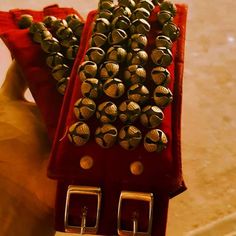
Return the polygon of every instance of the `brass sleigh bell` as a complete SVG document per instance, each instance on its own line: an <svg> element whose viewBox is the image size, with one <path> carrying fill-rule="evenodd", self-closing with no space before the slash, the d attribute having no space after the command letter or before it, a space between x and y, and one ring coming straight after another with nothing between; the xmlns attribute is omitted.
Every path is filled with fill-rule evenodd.
<svg viewBox="0 0 236 236"><path fill-rule="evenodd" d="M157 86L155 90L154 91L153 97L155 104L159 107L164 108L171 103L173 99L173 95L169 88L167 88L163 86Z"/></svg>
<svg viewBox="0 0 236 236"><path fill-rule="evenodd" d="M127 100L123 102L122 102L119 107L119 117L122 122L127 124L131 124L131 123L135 122L140 115L141 113L141 109L139 105L135 102L133 101Z"/></svg>
<svg viewBox="0 0 236 236"><path fill-rule="evenodd" d="M106 80L110 78L114 78L119 72L119 63L118 63L114 61L107 61L103 63L100 68L100 77L102 80Z"/></svg>
<svg viewBox="0 0 236 236"><path fill-rule="evenodd" d="M130 18L132 13L131 12L131 11L128 7L124 6L118 6L114 8L113 13L113 17L115 18L119 16L125 16L129 18Z"/></svg>
<svg viewBox="0 0 236 236"><path fill-rule="evenodd" d="M91 61L87 61L83 62L79 67L78 70L78 74L81 81L83 81L87 79L88 78L95 78L97 73L97 64L95 62Z"/></svg>
<svg viewBox="0 0 236 236"><path fill-rule="evenodd" d="M143 50L139 48L136 48L134 49L127 54L127 63L130 65L142 65L142 66L146 64L148 59L148 54Z"/></svg>
<svg viewBox="0 0 236 236"><path fill-rule="evenodd" d="M105 34L109 32L110 28L110 23L107 19L103 18L99 18L97 19L96 20L94 30L94 32L102 33Z"/></svg>
<svg viewBox="0 0 236 236"><path fill-rule="evenodd" d="M134 102L142 104L146 102L149 98L149 92L147 88L143 85L139 83L133 85L129 88L127 93L128 99L134 101Z"/></svg>
<svg viewBox="0 0 236 236"><path fill-rule="evenodd" d="M137 8L132 14L131 18L133 21L137 19L143 19L147 20L150 16L150 12L144 8Z"/></svg>
<svg viewBox="0 0 236 236"><path fill-rule="evenodd" d="M160 108L156 106L155 106L147 105L149 106L145 106L142 110L142 113L140 117L140 122L141 120L142 125L148 128L155 128L160 125L164 118L164 114Z"/></svg>
<svg viewBox="0 0 236 236"><path fill-rule="evenodd" d="M108 36L108 41L110 45L118 44L122 44L127 38L127 34L124 30L120 29L115 29L111 31Z"/></svg>
<svg viewBox="0 0 236 236"><path fill-rule="evenodd" d="M107 60L112 61L119 62L117 63L122 63L126 58L127 54L126 50L122 47L118 45L113 45L115 46L110 47L107 52Z"/></svg>
<svg viewBox="0 0 236 236"><path fill-rule="evenodd" d="M60 53L58 52L54 52L56 53L52 53L47 56L46 60L46 64L51 68L55 67L56 65L63 64L64 60L65 60L64 56Z"/></svg>
<svg viewBox="0 0 236 236"><path fill-rule="evenodd" d="M160 66L153 68L153 70L151 72L151 77L154 83L157 85L167 86L169 84L171 77L170 78L170 73L166 68L162 67L158 67Z"/></svg>
<svg viewBox="0 0 236 236"><path fill-rule="evenodd" d="M160 24L161 25L163 26L164 24L170 21L173 21L173 17L171 13L168 11L163 11L165 10L161 11L157 14L157 19Z"/></svg>
<svg viewBox="0 0 236 236"><path fill-rule="evenodd" d="M96 116L99 121L103 123L110 123L114 122L117 118L118 114L117 107L113 102L109 101L108 101L100 104L97 109Z"/></svg>
<svg viewBox="0 0 236 236"><path fill-rule="evenodd" d="M57 83L56 87L58 92L62 95L64 95L69 81L69 77L65 77L65 78L60 79Z"/></svg>
<svg viewBox="0 0 236 236"><path fill-rule="evenodd" d="M132 22L130 27L130 31L133 35L134 34L138 33L146 35L150 30L150 24L144 19L137 19L133 21Z"/></svg>
<svg viewBox="0 0 236 236"><path fill-rule="evenodd" d="M74 105L74 113L77 119L82 121L83 120L87 120L95 113L96 109L96 105L94 101L92 99L88 98L84 97L86 98L82 98L78 99Z"/></svg>
<svg viewBox="0 0 236 236"><path fill-rule="evenodd" d="M44 31L36 31L33 35L33 41L37 43L42 43L43 40L47 38L50 39L52 38L52 34L47 30L42 30Z"/></svg>
<svg viewBox="0 0 236 236"><path fill-rule="evenodd" d="M152 1L148 0L141 0L137 3L136 7L139 8L143 8L150 12L155 8L154 3L153 5Z"/></svg>
<svg viewBox="0 0 236 236"><path fill-rule="evenodd" d="M161 47L154 49L151 54L151 56L153 63L159 66L165 67L169 66L172 62L172 54L170 50L164 47Z"/></svg>
<svg viewBox="0 0 236 236"><path fill-rule="evenodd" d="M68 27L67 21L63 19L58 19L54 21L53 21L51 25L51 29L54 31L56 31L61 27Z"/></svg>
<svg viewBox="0 0 236 236"><path fill-rule="evenodd" d="M88 141L90 137L90 131L89 127L86 123L79 121L70 126L68 133L68 137L71 142L77 146L81 146L88 142Z"/></svg>
<svg viewBox="0 0 236 236"><path fill-rule="evenodd" d="M55 65L57 66L53 67L52 71L52 75L54 79L58 81L62 79L63 78L69 77L71 69L70 71L70 68L65 64L58 64L60 65Z"/></svg>
<svg viewBox="0 0 236 236"><path fill-rule="evenodd" d="M102 126L97 128L95 132L95 140L97 144L103 148L108 148L112 147L115 143L117 139L118 133L116 127L110 124L103 124Z"/></svg>
<svg viewBox="0 0 236 236"><path fill-rule="evenodd" d="M110 11L106 9L102 9L104 10L99 11L98 18L104 18L110 21L110 20L113 16L113 13Z"/></svg>
<svg viewBox="0 0 236 236"><path fill-rule="evenodd" d="M159 129L153 129L146 134L144 138L144 148L149 152L159 152L166 148L167 146L168 141L167 137L163 131Z"/></svg>
<svg viewBox="0 0 236 236"><path fill-rule="evenodd" d="M94 78L89 78L85 80L84 80L82 84L81 85L81 92L84 97L87 97L93 99L99 98L97 97L100 95L101 91L101 85L98 79Z"/></svg>
<svg viewBox="0 0 236 236"><path fill-rule="evenodd" d="M42 31L47 30L47 29L44 23L42 22L34 22L30 25L29 30L29 32L32 34L36 33L38 31Z"/></svg>
<svg viewBox="0 0 236 236"><path fill-rule="evenodd" d="M132 10L135 8L136 4L134 0L118 0L118 2L120 6L124 6L130 8Z"/></svg>
<svg viewBox="0 0 236 236"><path fill-rule="evenodd" d="M47 27L51 28L52 24L52 22L56 21L58 19L54 16L45 16L43 20L43 22Z"/></svg>
<svg viewBox="0 0 236 236"><path fill-rule="evenodd" d="M167 49L171 49L173 45L173 44L170 38L164 35L158 35L155 40L155 44L157 48L162 47L166 47Z"/></svg>
<svg viewBox="0 0 236 236"><path fill-rule="evenodd" d="M107 80L106 81L103 85L103 92L109 97L113 98L117 98L121 97L124 93L125 89L125 87L121 80L116 78L111 78Z"/></svg>
<svg viewBox="0 0 236 236"><path fill-rule="evenodd" d="M124 16L120 15L122 16L119 16L115 18L114 19L111 24L112 28L114 29L118 29L127 30L130 26L131 23L128 17Z"/></svg>
<svg viewBox="0 0 236 236"><path fill-rule="evenodd" d="M59 41L56 38L52 37L48 37L50 38L46 38L42 40L41 44L41 48L42 48L44 52L48 53L59 52L61 48Z"/></svg>
<svg viewBox="0 0 236 236"><path fill-rule="evenodd" d="M120 143L121 147L127 150L133 150L138 146L141 141L142 137L142 134L140 130L134 126L132 125L128 125L123 127L122 127L120 131L118 136L119 140L119 145Z"/></svg>
<svg viewBox="0 0 236 236"><path fill-rule="evenodd" d="M173 41L177 40L180 34L180 29L172 22L168 22L164 24L162 31L164 35L168 37Z"/></svg>
<svg viewBox="0 0 236 236"><path fill-rule="evenodd" d="M107 40L107 36L105 34L99 33L95 33L92 35L91 44L93 47L102 47L106 44Z"/></svg>
<svg viewBox="0 0 236 236"><path fill-rule="evenodd" d="M23 14L23 16L22 14L18 22L18 25L20 29L24 29L30 27L33 22L33 17L31 15L27 14Z"/></svg>
<svg viewBox="0 0 236 236"><path fill-rule="evenodd" d="M129 40L129 42L130 48L134 49L136 48L140 48L142 49L146 47L147 43L147 37L145 35L141 34L133 34Z"/></svg>
<svg viewBox="0 0 236 236"><path fill-rule="evenodd" d="M68 24L72 21L75 20L79 20L79 17L75 14L70 14L66 16L65 20L66 20Z"/></svg>
<svg viewBox="0 0 236 236"><path fill-rule="evenodd" d="M79 39L81 35L83 30L84 24L79 18L74 18L76 19L71 19L68 23L68 25L71 29L76 37Z"/></svg>
<svg viewBox="0 0 236 236"><path fill-rule="evenodd" d="M58 38L63 40L66 39L71 38L73 35L73 31L68 27L63 26L59 28L56 32L56 34Z"/></svg>
<svg viewBox="0 0 236 236"><path fill-rule="evenodd" d="M89 48L85 56L85 61L92 61L98 64L100 64L103 60L105 56L105 53L101 48L97 47L93 47Z"/></svg>
<svg viewBox="0 0 236 236"><path fill-rule="evenodd" d="M140 65L131 65L125 70L124 75L124 79L127 83L128 84L133 84L140 83L142 84L146 79L146 70Z"/></svg>
<svg viewBox="0 0 236 236"><path fill-rule="evenodd" d="M76 57L77 53L79 49L79 46L77 45L73 45L69 47L66 51L66 58L69 60L74 60Z"/></svg>
<svg viewBox="0 0 236 236"><path fill-rule="evenodd" d="M161 11L167 11L171 12L172 15L175 16L177 11L176 5L173 3L169 1L163 1L165 2L161 3L160 8Z"/></svg>

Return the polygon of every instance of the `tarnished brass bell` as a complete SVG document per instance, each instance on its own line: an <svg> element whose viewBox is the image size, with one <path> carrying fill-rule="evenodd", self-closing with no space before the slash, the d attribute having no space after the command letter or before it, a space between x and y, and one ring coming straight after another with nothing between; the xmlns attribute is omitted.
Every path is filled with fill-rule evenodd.
<svg viewBox="0 0 236 236"><path fill-rule="evenodd" d="M127 7L131 9L132 10L135 8L136 4L134 0L118 0L118 4L121 6Z"/></svg>
<svg viewBox="0 0 236 236"><path fill-rule="evenodd" d="M68 25L71 21L77 19L75 20L79 20L79 17L75 14L70 14L68 15L67 15L65 19L67 21Z"/></svg>
<svg viewBox="0 0 236 236"><path fill-rule="evenodd" d="M27 14L23 14L22 16L21 14L19 21L18 20L18 25L20 29L24 29L30 27L33 22L33 17L31 15Z"/></svg>
<svg viewBox="0 0 236 236"><path fill-rule="evenodd" d="M92 61L98 64L102 63L103 59L104 61L105 54L104 50L98 47L92 47L88 49L86 54L85 57L85 61Z"/></svg>
<svg viewBox="0 0 236 236"><path fill-rule="evenodd" d="M120 63L124 61L126 59L127 53L125 49L119 45L115 45L111 47L110 47L107 52L106 57L106 59L110 61L114 61Z"/></svg>
<svg viewBox="0 0 236 236"><path fill-rule="evenodd" d="M74 46L70 46L66 51L66 58L69 60L74 60L76 57L77 53L79 49L79 46L77 45L72 45Z"/></svg>
<svg viewBox="0 0 236 236"><path fill-rule="evenodd" d="M173 58L172 59L172 54L170 50L164 47L161 47L154 49L151 54L151 56L153 63L159 66L165 67L169 66L172 62Z"/></svg>
<svg viewBox="0 0 236 236"><path fill-rule="evenodd" d="M118 63L114 61L107 61L105 62L101 65L99 75L100 73L100 77L102 80L106 80L110 78L113 78L118 74L119 70L119 63Z"/></svg>
<svg viewBox="0 0 236 236"><path fill-rule="evenodd" d="M110 124L103 124L102 126L97 128L95 132L95 140L97 144L103 148L108 148L112 147L115 143L117 139L118 133L116 127Z"/></svg>
<svg viewBox="0 0 236 236"><path fill-rule="evenodd" d="M112 28L114 29L118 29L127 30L130 26L131 23L128 17L126 16L117 16L119 17L115 17L111 24Z"/></svg>
<svg viewBox="0 0 236 236"><path fill-rule="evenodd" d="M134 49L127 54L127 63L130 65L142 65L142 66L146 64L148 59L148 54L143 50L139 48L136 48Z"/></svg>
<svg viewBox="0 0 236 236"><path fill-rule="evenodd" d="M132 13L131 20L133 21L137 19L145 19L147 20L149 18L150 14L150 12L144 8L138 8Z"/></svg>
<svg viewBox="0 0 236 236"><path fill-rule="evenodd" d="M41 43L41 48L42 48L44 52L48 53L59 52L61 48L59 41L55 38L53 37L50 37L43 39Z"/></svg>
<svg viewBox="0 0 236 236"><path fill-rule="evenodd" d="M170 38L164 35L158 35L155 40L155 44L157 48L162 47L166 47L167 49L171 49L173 45L173 44Z"/></svg>
<svg viewBox="0 0 236 236"><path fill-rule="evenodd" d="M91 61L87 61L83 62L79 67L78 70L78 74L81 81L83 81L89 78L95 78L97 73L97 64L95 62Z"/></svg>
<svg viewBox="0 0 236 236"><path fill-rule="evenodd" d="M94 32L106 34L107 33L110 31L110 23L107 19L103 18L100 18L96 19L94 28Z"/></svg>
<svg viewBox="0 0 236 236"><path fill-rule="evenodd" d="M106 81L103 85L103 92L109 97L113 98L117 98L121 97L124 93L125 89L125 87L121 80L116 78L111 78L107 80Z"/></svg>
<svg viewBox="0 0 236 236"><path fill-rule="evenodd" d="M137 3L136 8L143 8L150 12L154 9L155 6L154 5L152 2L153 1L147 0L141 0Z"/></svg>
<svg viewBox="0 0 236 236"><path fill-rule="evenodd" d="M158 12L157 15L157 19L160 24L160 25L164 26L163 25L168 22L173 21L173 17L171 13L168 11L163 11L165 10Z"/></svg>
<svg viewBox="0 0 236 236"><path fill-rule="evenodd" d="M33 34L38 31L43 31L47 30L47 29L44 23L42 22L34 22L30 25L29 30L29 31L32 35Z"/></svg>
<svg viewBox="0 0 236 236"><path fill-rule="evenodd" d="M67 21L63 19L58 19L54 21L53 21L51 25L51 29L54 31L57 31L60 27L65 26L63 27L68 27Z"/></svg>
<svg viewBox="0 0 236 236"><path fill-rule="evenodd" d="M153 3L156 7L156 5L160 5L161 3L165 1L166 0L152 0Z"/></svg>
<svg viewBox="0 0 236 236"><path fill-rule="evenodd" d="M58 38L63 40L66 39L70 38L74 35L72 30L68 27L63 26L59 28L56 32L56 34Z"/></svg>
<svg viewBox="0 0 236 236"><path fill-rule="evenodd" d="M83 30L84 24L80 19L73 19L69 21L68 25L71 29L76 37L79 39L81 35Z"/></svg>
<svg viewBox="0 0 236 236"><path fill-rule="evenodd" d="M77 146L81 146L88 142L88 141L90 137L90 131L89 127L86 123L79 121L70 126L68 133L68 137L70 141L71 142Z"/></svg>
<svg viewBox="0 0 236 236"><path fill-rule="evenodd" d="M84 97L87 97L93 99L99 98L97 97L100 95L101 91L101 85L98 79L94 78L89 78L85 80L84 80L81 85L81 92Z"/></svg>
<svg viewBox="0 0 236 236"><path fill-rule="evenodd" d="M94 101L92 99L88 98L81 98L77 100L74 105L74 113L77 119L82 121L83 120L87 120L95 113L96 109L96 105Z"/></svg>
<svg viewBox="0 0 236 236"><path fill-rule="evenodd" d="M57 66L53 67L52 71L52 75L54 79L58 81L62 79L62 78L66 78L69 77L70 73L70 68L65 64L58 64L60 65L55 65Z"/></svg>
<svg viewBox="0 0 236 236"><path fill-rule="evenodd" d="M141 34L133 34L130 39L129 42L130 48L134 49L136 48L140 48L142 49L146 47L147 43L147 37L145 35Z"/></svg>
<svg viewBox="0 0 236 236"><path fill-rule="evenodd" d="M168 37L173 41L177 40L180 34L180 30L179 27L178 27L172 22L166 22L168 23L164 24L162 31L163 34Z"/></svg>
<svg viewBox="0 0 236 236"><path fill-rule="evenodd" d="M146 35L150 30L150 24L144 19L137 19L133 21L132 22L130 28L130 32L133 34L142 34Z"/></svg>
<svg viewBox="0 0 236 236"><path fill-rule="evenodd" d="M99 10L108 10L112 11L114 7L114 5L113 1L103 1L99 3Z"/></svg>
<svg viewBox="0 0 236 236"><path fill-rule="evenodd" d="M102 47L106 44L107 40L107 36L105 34L99 33L94 33L92 36L91 45L94 47Z"/></svg>
<svg viewBox="0 0 236 236"><path fill-rule="evenodd" d="M151 77L154 83L157 85L167 86L169 83L171 79L170 74L170 73L166 68L158 66L158 67L153 68L152 72L151 73Z"/></svg>
<svg viewBox="0 0 236 236"><path fill-rule="evenodd" d="M69 79L69 77L65 78L63 78L58 81L56 87L57 87L57 91L62 95L64 95L66 90Z"/></svg>
<svg viewBox="0 0 236 236"><path fill-rule="evenodd" d="M160 125L164 118L164 114L160 108L156 106L147 105L142 109L142 113L140 117L140 121L142 124L144 126L148 128L155 128Z"/></svg>
<svg viewBox="0 0 236 236"><path fill-rule="evenodd" d="M64 47L69 48L71 46L80 44L79 43L79 42L77 38L73 36L73 37L66 39L60 41L60 44Z"/></svg>
<svg viewBox="0 0 236 236"><path fill-rule="evenodd" d="M153 129L147 133L144 138L144 148L149 152L159 152L166 148L167 146L168 141L167 137L163 131L159 129Z"/></svg>
<svg viewBox="0 0 236 236"><path fill-rule="evenodd" d="M33 35L33 41L37 43L41 43L44 39L48 38L52 38L52 34L47 30L42 30L44 31L36 31Z"/></svg>
<svg viewBox="0 0 236 236"><path fill-rule="evenodd" d="M164 108L169 105L172 101L173 99L173 95L170 89L163 86L157 86L155 90L154 89L153 97L155 104L159 107Z"/></svg>
<svg viewBox="0 0 236 236"><path fill-rule="evenodd" d="M108 101L100 104L97 109L96 116L99 121L103 123L110 123L114 122L117 118L118 114L117 107L113 102L109 101Z"/></svg>
<svg viewBox="0 0 236 236"><path fill-rule="evenodd" d="M171 12L172 15L175 16L177 11L176 5L170 1L165 1L161 3L160 8L161 11L165 11L163 10Z"/></svg>
<svg viewBox="0 0 236 236"><path fill-rule="evenodd" d="M122 102L119 107L119 116L120 120L124 123L129 124L133 123L139 117L141 113L141 109L139 105L135 102L133 101L127 100L123 102Z"/></svg>
<svg viewBox="0 0 236 236"><path fill-rule="evenodd" d="M127 150L134 150L140 143L142 138L142 134L140 130L134 126L132 125L129 125L122 127L120 131L118 136L119 140L119 145L120 143L121 147Z"/></svg>
<svg viewBox="0 0 236 236"><path fill-rule="evenodd" d="M127 83L128 84L133 84L140 83L142 84L146 79L146 70L140 65L131 65L125 70L124 75L124 79Z"/></svg>
<svg viewBox="0 0 236 236"><path fill-rule="evenodd" d="M53 22L57 20L58 19L54 16L45 16L43 20L43 22L47 27L51 28Z"/></svg>
<svg viewBox="0 0 236 236"><path fill-rule="evenodd" d="M53 53L49 54L49 55L46 59L46 64L51 68L55 67L56 65L63 64L64 60L65 60L64 56L60 53L58 52Z"/></svg>
<svg viewBox="0 0 236 236"><path fill-rule="evenodd" d="M147 88L143 85L139 83L137 84L135 84L130 87L127 92L128 99L138 103L141 104L145 103L149 98L149 92Z"/></svg>
<svg viewBox="0 0 236 236"><path fill-rule="evenodd" d="M124 42L127 38L127 34L124 30L120 29L114 29L109 33L108 37L108 41L110 45L119 44L125 43Z"/></svg>
<svg viewBox="0 0 236 236"><path fill-rule="evenodd" d="M113 17L115 18L119 16L125 16L129 18L130 18L132 13L131 12L131 11L128 7L124 6L118 6L114 8L113 13Z"/></svg>
<svg viewBox="0 0 236 236"><path fill-rule="evenodd" d="M105 9L103 11L102 9L99 13L98 18L104 18L110 21L112 19L113 15L114 14L110 11Z"/></svg>

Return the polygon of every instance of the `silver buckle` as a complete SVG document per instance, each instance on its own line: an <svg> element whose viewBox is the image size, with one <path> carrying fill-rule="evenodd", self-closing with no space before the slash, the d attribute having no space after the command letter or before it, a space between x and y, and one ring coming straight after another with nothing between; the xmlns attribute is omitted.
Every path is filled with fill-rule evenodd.
<svg viewBox="0 0 236 236"><path fill-rule="evenodd" d="M118 218L117 227L118 235L123 236L151 236L152 227L153 211L153 206L154 198L152 193L134 192L126 191L122 191L120 195L118 209ZM121 215L122 201L125 199L142 201L146 201L149 202L149 209L148 230L145 232L139 232L138 229L138 221L134 214L134 218L132 219L133 223L133 231L129 231L121 228Z"/></svg>
<svg viewBox="0 0 236 236"><path fill-rule="evenodd" d="M81 186L73 185L69 185L68 187L66 199L65 210L64 220L65 232L75 233L84 234L86 233L91 234L96 234L98 230L99 219L100 215L101 203L101 189L97 187ZM85 206L83 207L81 223L81 226L77 226L69 225L68 221L69 211L70 198L72 194L87 195L94 195L97 199L97 207L96 222L94 226L92 227L87 227L86 225L87 207Z"/></svg>

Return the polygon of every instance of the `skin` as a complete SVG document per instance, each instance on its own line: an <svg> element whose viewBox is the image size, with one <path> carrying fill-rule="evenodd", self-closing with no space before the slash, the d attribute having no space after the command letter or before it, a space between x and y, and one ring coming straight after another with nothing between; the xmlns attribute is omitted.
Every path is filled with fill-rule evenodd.
<svg viewBox="0 0 236 236"><path fill-rule="evenodd" d="M14 60L9 69L2 87L0 90L0 194L0 208L1 236L43 236L50 236L55 234L53 227L53 214L54 200L56 189L56 182L47 178L46 173L50 148L50 144L47 135L46 130L36 105L25 100L24 95L27 86L18 66Z"/></svg>

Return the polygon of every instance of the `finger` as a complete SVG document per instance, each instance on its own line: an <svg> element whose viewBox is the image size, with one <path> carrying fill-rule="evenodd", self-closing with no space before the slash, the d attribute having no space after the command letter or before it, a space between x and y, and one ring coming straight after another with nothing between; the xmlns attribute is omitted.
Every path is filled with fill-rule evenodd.
<svg viewBox="0 0 236 236"><path fill-rule="evenodd" d="M22 74L18 65L15 60L13 60L7 72L6 77L0 91L2 95L6 96L7 97L12 100L25 100L24 96L27 86L26 82Z"/></svg>

